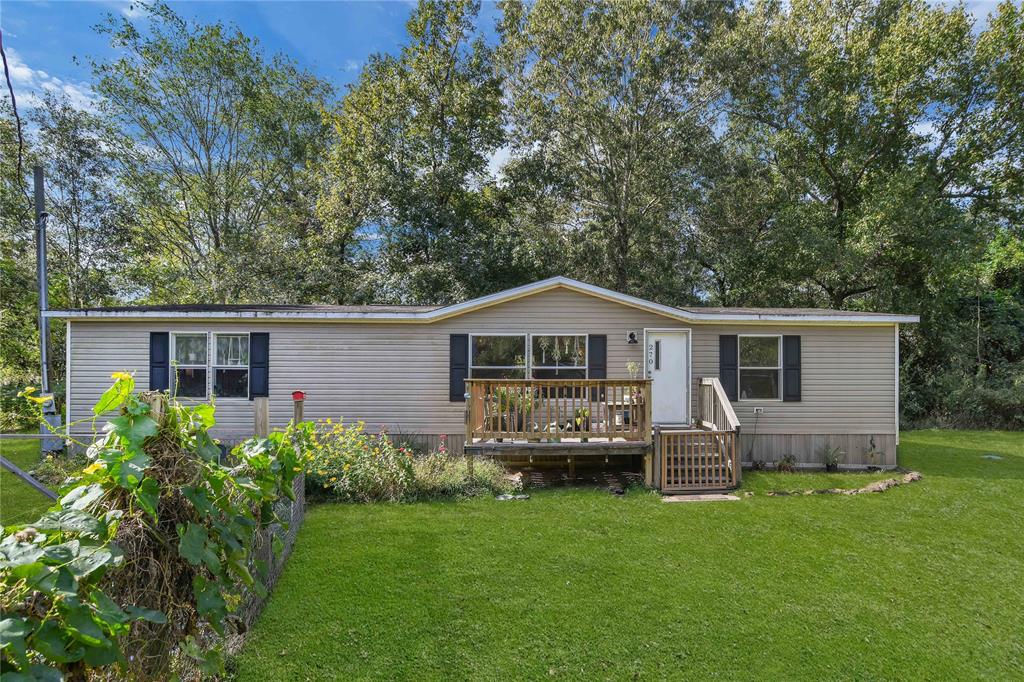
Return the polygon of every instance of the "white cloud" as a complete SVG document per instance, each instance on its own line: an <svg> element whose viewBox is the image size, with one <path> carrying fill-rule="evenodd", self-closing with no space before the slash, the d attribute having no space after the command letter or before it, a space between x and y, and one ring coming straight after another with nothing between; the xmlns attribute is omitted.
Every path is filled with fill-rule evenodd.
<svg viewBox="0 0 1024 682"><path fill-rule="evenodd" d="M34 69L23 61L17 51L7 46L6 52L12 83L15 87L15 93L21 104L28 108L33 108L39 105L41 91L61 92L68 97L74 107L90 111L96 111L96 99L88 84L83 82L77 83L69 82L51 75L40 69Z"/></svg>
<svg viewBox="0 0 1024 682"><path fill-rule="evenodd" d="M140 4L136 2L128 2L120 7L120 11L123 16L130 18L136 18L144 15L144 12Z"/></svg>
<svg viewBox="0 0 1024 682"><path fill-rule="evenodd" d="M352 72L360 70L361 66L361 61L354 59L347 59L344 63L343 70L347 72Z"/></svg>

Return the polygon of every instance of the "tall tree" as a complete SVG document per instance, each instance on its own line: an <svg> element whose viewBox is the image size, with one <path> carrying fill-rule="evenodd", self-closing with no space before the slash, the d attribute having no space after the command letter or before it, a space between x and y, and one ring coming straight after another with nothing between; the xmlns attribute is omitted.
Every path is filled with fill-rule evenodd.
<svg viewBox="0 0 1024 682"><path fill-rule="evenodd" d="M50 283L54 300L63 306L82 307L110 302L115 294L114 278L124 262L123 256L130 214L117 183L117 162L121 136L101 117L73 106L68 97L46 92L31 117L36 126L37 150L42 160L46 178L46 203L49 214L48 229Z"/></svg>
<svg viewBox="0 0 1024 682"><path fill-rule="evenodd" d="M531 5L513 0L503 3L502 50L512 104L513 137L517 155L531 157L554 178L549 187L568 207L563 228L571 233L577 273L617 289L668 300L688 300L694 293L684 274L682 291L678 275L687 265L680 261L680 236L696 200L694 190L698 161L711 139L715 90L704 77L705 51L714 26L729 14L730 5L722 2L605 2L541 0Z"/></svg>
<svg viewBox="0 0 1024 682"><path fill-rule="evenodd" d="M869 293L891 292L898 285L921 286L930 273L954 265L956 260L984 244L963 211L974 202L989 200L992 188L981 169L991 158L1005 154L1013 138L990 113L994 97L988 76L991 66L979 57L970 19L961 8L930 7L926 3L897 0L840 2L799 0L787 6L768 0L741 11L736 28L726 33L721 43L721 78L729 85L729 124L726 144L753 151L753 159L775 192L784 198L748 225L768 224L776 240L788 244L786 260L778 265L810 301L819 300L840 309Z"/></svg>
<svg viewBox="0 0 1024 682"><path fill-rule="evenodd" d="M487 227L478 189L486 182L488 159L502 142L501 85L492 65L492 52L474 26L480 4L472 0L421 0L406 25L410 41L397 56L373 55L333 118L339 145L333 152L331 172L342 190L346 207L365 207L365 215L349 216L363 223L363 236L373 241L383 269L380 284L388 297L401 300L441 302L459 299L475 288L461 255L468 239Z"/></svg>
<svg viewBox="0 0 1024 682"><path fill-rule="evenodd" d="M5 95L0 101L0 385L6 390L8 383L20 388L25 382L38 380L39 361L37 319L38 299L36 292L33 216L31 197L28 192L29 177L26 173L34 160L34 150L24 138L19 144L19 132L10 98Z"/></svg>
<svg viewBox="0 0 1024 682"><path fill-rule="evenodd" d="M271 301L291 294L276 287L274 259L281 258L280 245L309 225L306 166L324 144L325 127L320 114L330 89L280 56L267 60L254 40L221 24L201 25L185 21L163 3L143 4L147 29L134 19L110 16L103 27L120 56L93 64L97 90L105 109L137 143L135 158L125 164L123 182L134 200L141 228L136 234L138 254L151 254L151 262L137 271L154 299L242 300L256 296Z"/></svg>

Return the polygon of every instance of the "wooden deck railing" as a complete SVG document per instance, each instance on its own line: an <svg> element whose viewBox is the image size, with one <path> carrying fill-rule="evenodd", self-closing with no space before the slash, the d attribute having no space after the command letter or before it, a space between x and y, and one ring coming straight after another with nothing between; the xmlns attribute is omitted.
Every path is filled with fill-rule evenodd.
<svg viewBox="0 0 1024 682"><path fill-rule="evenodd" d="M734 488L739 484L741 475L739 456L738 434L734 431L695 430L691 431L658 431L656 446L661 464L660 488L667 492L690 492L704 490L718 490Z"/></svg>
<svg viewBox="0 0 1024 682"><path fill-rule="evenodd" d="M739 431L741 424L718 378L711 378L705 377L698 380L698 392L697 411L701 426L706 429L725 431Z"/></svg>
<svg viewBox="0 0 1024 682"><path fill-rule="evenodd" d="M530 442L567 439L598 439L651 442L651 380L614 380L608 379L560 380L470 379L466 381L467 392L465 431L467 443L491 440L524 440Z"/></svg>

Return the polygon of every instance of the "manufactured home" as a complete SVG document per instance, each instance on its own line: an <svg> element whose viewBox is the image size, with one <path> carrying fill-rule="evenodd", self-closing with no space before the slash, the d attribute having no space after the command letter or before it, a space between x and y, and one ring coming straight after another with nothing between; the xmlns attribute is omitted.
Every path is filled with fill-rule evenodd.
<svg viewBox="0 0 1024 682"><path fill-rule="evenodd" d="M671 307L558 276L461 303L444 306L204 305L148 306L51 311L46 314L67 323L67 420L85 420L115 371L134 371L138 387L171 391L181 399L216 400L216 435L228 442L252 435L255 403L266 397L272 427L283 427L293 415L292 392L305 392L304 417L357 420L424 447L436 446L443 435L454 452L531 460L633 457L642 463L648 481L664 490L727 488L739 481L740 464L772 463L790 455L800 467L823 466L827 451L839 455L841 468L895 467L899 434L899 325L918 322L918 316L819 309Z"/></svg>

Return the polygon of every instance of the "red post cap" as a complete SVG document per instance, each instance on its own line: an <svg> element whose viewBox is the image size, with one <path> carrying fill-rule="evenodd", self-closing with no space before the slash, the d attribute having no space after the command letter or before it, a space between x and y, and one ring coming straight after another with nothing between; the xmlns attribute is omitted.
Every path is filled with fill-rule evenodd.
<svg viewBox="0 0 1024 682"><path fill-rule="evenodd" d="M292 391L292 396L293 400L297 401L304 400L305 396L305 392L300 390Z"/></svg>

